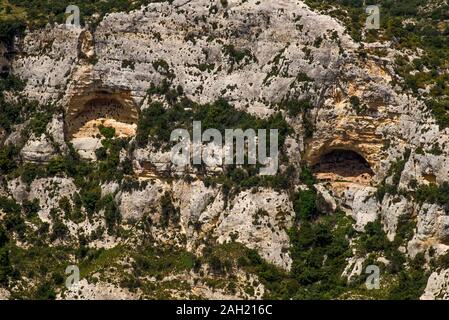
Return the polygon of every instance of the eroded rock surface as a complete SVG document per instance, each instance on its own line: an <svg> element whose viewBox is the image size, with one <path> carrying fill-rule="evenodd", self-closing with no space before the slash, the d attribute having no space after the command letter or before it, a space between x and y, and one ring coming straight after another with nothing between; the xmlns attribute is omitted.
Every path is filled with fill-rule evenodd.
<svg viewBox="0 0 449 320"><path fill-rule="evenodd" d="M449 220L445 208L434 204L419 204L404 196L387 194L381 199L376 193L379 183L396 184L399 189L411 190L414 185L440 184L449 180L448 129L440 130L421 101L399 90L393 81L396 77L392 65L396 52L387 48L384 58L359 55L360 45L352 40L341 23L333 18L313 11L300 1L229 0L226 8L218 6L212 14L210 0L184 1L150 3L131 13L113 13L106 15L94 31L57 25L26 33L20 53L12 62L14 73L28 81L23 94L44 103L54 103L64 108L65 118L55 114L42 135L24 137L21 133L27 124L15 126L7 138L5 132L0 132L0 141L21 146L20 156L28 163L47 163L57 155L67 153L69 141L82 158L96 160L96 152L102 145L101 126L114 128L116 136L134 138L141 111L150 107L150 101L159 101L168 108L168 100L156 90L167 81L195 103L204 104L224 98L238 108L262 119L274 114L282 103L289 100L310 101L309 114L291 115L286 109L281 112L294 131L286 138L287 164L299 171L303 162L314 167L319 183L313 186L317 191L320 211L332 215L340 208L353 219L356 232L363 232L368 223L380 220L389 240L395 240L400 217L406 216L417 221L414 237L403 250L410 258L434 248L438 257L449 249ZM199 255L211 241L218 244L238 242L258 252L264 259L285 270L291 269L289 229L296 224L291 194L267 188L240 190L231 196L221 185L207 185L195 171L191 176L169 175L176 170L170 161L170 152L148 145L134 148L130 156L138 185L126 188L118 182L102 185L102 196L110 194L122 217L125 231L151 237L160 245L182 247ZM36 179L28 186L17 177L0 187L1 193L21 202L38 199L41 205L38 215L41 220L52 224L50 209L58 206L64 194L73 205L75 193L80 192L72 178L60 177ZM94 284L82 282L82 293L68 292L66 298L139 298L139 295L102 282ZM80 229L89 235L100 227L103 233L95 242L95 248L110 248L122 241L107 234L104 221L97 216L79 223L67 222L71 236L75 239ZM192 293L209 298L261 298L265 289L259 284L254 295L232 294L225 290L212 291L208 286L193 284ZM431 274L424 298L446 296L447 276L444 271ZM165 197L174 203L169 214L179 214L177 225L158 226L167 206L160 203ZM343 275L353 278L361 274L364 257L352 257ZM404 167L396 178L389 168L399 160L404 160ZM148 229L135 231L143 219ZM363 108L354 105L354 96L363 102ZM440 147L440 154L430 154L436 144Z"/></svg>

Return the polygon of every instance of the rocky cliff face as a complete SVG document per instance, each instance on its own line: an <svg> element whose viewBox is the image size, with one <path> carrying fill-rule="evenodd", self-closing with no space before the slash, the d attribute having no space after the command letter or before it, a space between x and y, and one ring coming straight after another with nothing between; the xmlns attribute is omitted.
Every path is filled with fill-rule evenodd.
<svg viewBox="0 0 449 320"><path fill-rule="evenodd" d="M365 161L370 171L369 181L363 183L351 177L351 172L334 180L332 163L327 169L331 174L328 181L316 181L314 187L297 178L289 189L280 190L262 187L227 190L219 183L210 185L200 173L194 170L187 178L171 174L169 152L150 144L120 151L120 160L130 159L138 187L126 188L121 181L101 183L101 197L110 196L121 215L124 232L119 236L107 234L106 205L91 218L76 222L62 218L70 233L64 242L71 243L81 234L101 233L100 237L87 246L110 249L131 244L140 245L147 235L158 246L175 248L201 256L209 246L239 243L257 252L263 259L288 273L293 268L291 228L302 229L295 218L295 192L312 188L317 191L317 206L330 216L340 209L353 221L354 230L363 234L367 224L379 221L389 241L394 241L404 217L416 224L409 239L400 245L399 250L411 259L424 252L426 262L444 255L449 247L447 209L440 204L420 202L411 195L420 185L441 184L449 180L448 129L441 130L422 102L399 88L393 62L397 52L382 43L361 46L350 37L340 22L328 16L313 11L300 1L228 1L226 6L200 0L153 3L131 13L110 13L94 28L79 28L56 25L29 32L16 45L19 52L12 61L12 73L27 81L23 93L28 99L58 105L64 111L54 115L40 136L33 134L22 143L20 155L24 163L49 163L56 158L69 153L69 141L82 158L96 160L105 140L99 127L113 127L117 136L134 139L141 114L157 100L170 109L170 97L153 88L168 86L182 91L181 96L201 106L224 98L237 109L263 119L280 111L292 130L283 146L288 157L279 170L284 173L289 166L299 172L304 164L314 166L323 162L323 157L336 150L355 153ZM134 293L117 289L124 284L119 269L127 274L133 262L121 257L112 271L92 270L83 286L81 297L88 298L111 297L150 297L148 287L160 286L168 297L219 297L260 298L267 289L250 269L239 269L233 289L223 288L212 290L209 279L215 276L213 262L194 271L175 272L160 279L140 279L145 285ZM0 190L20 204L38 199L40 206L38 217L54 229L56 223L51 209L59 206L63 197L75 207L80 186L71 176L37 178L28 185L20 178L9 179ZM446 272L431 275L424 297L435 298L447 289ZM298 113L285 108L290 101L307 101L309 108ZM393 185L402 193L389 191L379 198L379 187ZM353 270L349 259L344 273L360 274L362 269ZM15 143L14 137L21 129L17 125L6 140ZM176 279L185 286L169 288L168 283ZM357 256L361 266L370 254L366 252ZM113 279L112 290L106 289L105 279ZM388 53L378 58L374 52L380 48ZM76 294L67 290L62 297L77 298ZM394 263L382 256L385 266ZM172 213L177 219L166 222ZM90 209L83 207L79 210L85 213Z"/></svg>

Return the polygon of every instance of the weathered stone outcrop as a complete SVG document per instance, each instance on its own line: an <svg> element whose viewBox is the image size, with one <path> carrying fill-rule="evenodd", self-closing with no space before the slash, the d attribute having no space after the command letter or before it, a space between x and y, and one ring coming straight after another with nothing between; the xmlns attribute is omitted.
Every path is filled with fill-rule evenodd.
<svg viewBox="0 0 449 320"><path fill-rule="evenodd" d="M412 257L433 247L439 256L449 249L449 220L444 208L431 204L419 205L405 196L386 194L381 202L376 196L376 185L381 182L392 183L391 165L408 154L397 188L409 191L419 185L449 181L449 129L440 130L423 103L396 87L393 63L396 52L387 48L383 58L359 54L360 45L352 40L341 23L330 17L313 11L300 1L227 0L228 6L217 5L216 13L207 0L150 3L130 13L107 14L95 29L71 28L62 25L48 26L43 30L29 31L21 43L20 54L11 61L14 73L27 80L24 95L44 103L55 103L64 108L65 118L55 115L42 136L31 135L26 142L20 134L27 124L16 126L8 137L0 131L0 140L22 146L20 154L25 162L46 163L60 151L67 152L66 142L71 142L83 158L95 160L95 150L102 146L98 126L114 127L118 136L134 137L140 112L150 107L150 101L161 101L167 106L167 98L156 89L166 84L194 102L202 104L225 98L238 108L263 119L280 110L294 131L286 138L287 164L299 170L304 161L313 168L333 152L357 154L364 169L354 176L346 175L340 158L326 163L323 179L316 185L319 210L332 215L339 207L355 220L354 228L362 233L367 224L379 218L390 241L395 238L399 218L405 214L417 221L415 236L403 251ZM132 149L129 155L141 186L124 190L118 183L103 186L102 194L112 194L127 227L145 216L151 218L150 234L159 243L181 246L199 254L209 242L224 243L236 241L258 251L263 258L288 271L291 266L290 243L287 231L294 223L293 203L289 194L262 188L230 194L220 186L208 186L194 173L188 176L163 174L177 171L170 159L170 152L149 145ZM77 189L72 179L60 178L38 179L28 187L18 179L10 181L4 193L11 194L17 201L38 198L42 206L39 216L43 221L50 221L49 209L58 205L59 195L76 193ZM158 226L162 210L161 199L167 193L179 213L179 225ZM85 298L108 297L97 292L101 289L123 298L137 296L102 283L95 285L85 283ZM447 274L433 274L423 297L440 296L436 291L447 287ZM293 116L284 108L284 102L289 100L310 101L310 109ZM352 257L344 274L350 278L360 275L364 257ZM104 221L97 216L95 221L82 223L82 229L89 233L98 227L104 227ZM211 292L195 286L195 291L214 298ZM72 235L76 235L76 227L68 222ZM99 248L109 240L101 239L95 245ZM348 170L361 169L356 164ZM369 53L374 44L365 47ZM320 180L321 169L315 172Z"/></svg>
<svg viewBox="0 0 449 320"><path fill-rule="evenodd" d="M294 215L292 205L287 195L278 193L268 190L264 191L253 193L251 191L243 192L238 195L228 204L228 208L221 212L218 218L217 225L214 235L218 237L218 242L222 243L234 240L242 243L251 248L258 250L264 258L283 268L290 269L291 261L288 251L290 245L288 236L286 230L292 226Z"/></svg>
<svg viewBox="0 0 449 320"><path fill-rule="evenodd" d="M439 272L434 272L430 275L424 294L419 298L422 300L445 300L449 299L449 270L442 270Z"/></svg>

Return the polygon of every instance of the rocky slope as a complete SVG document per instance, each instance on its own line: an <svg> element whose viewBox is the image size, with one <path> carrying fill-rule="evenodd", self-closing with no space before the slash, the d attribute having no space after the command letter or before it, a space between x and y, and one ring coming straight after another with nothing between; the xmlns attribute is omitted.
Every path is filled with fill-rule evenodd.
<svg viewBox="0 0 449 320"><path fill-rule="evenodd" d="M304 287L309 282L295 276L303 258L294 235L308 230L302 216L305 192L313 190L315 211L323 218L338 217L334 231L350 217L353 231L342 237L350 244L338 257L340 274L354 280L342 291L326 298L345 298L357 294L367 297L380 297L397 279L397 272L388 268L399 263L401 271L412 273L417 262L426 278L432 272L422 298L445 298L449 287L447 272L440 264L449 248L449 220L444 203L421 197L417 191L430 185L441 186L449 180L448 129L440 128L422 101L399 86L394 60L399 52L383 42L362 45L352 39L341 22L311 9L301 1L286 0L280 1L231 0L218 2L177 0L150 4L128 13L109 13L94 27L68 27L64 25L48 25L44 29L30 30L15 42L17 53L11 61L12 73L27 82L18 95L56 107L41 132L22 135L27 122L17 124L4 135L3 146L14 145L20 149L16 159L21 166L47 167L47 174L27 181L20 170L1 176L0 195L24 206L37 200L39 207L33 219L25 219L27 231L34 234L44 224L54 233L61 224L67 228L66 234L42 239L48 248L82 247L91 252L90 262L70 252L56 269L69 264L80 264L83 279L75 291L54 285L60 298L252 298L283 297L259 266L283 275L282 282L295 281ZM170 161L170 151L151 140L145 144L135 143L143 117L159 101L167 110L184 100L203 107L224 99L237 110L266 120L280 112L291 129L284 141L280 173L288 185L284 187L259 185L249 187L209 181L218 175L209 168L204 171L194 167L178 173ZM79 163L101 163L99 150L110 148L111 140L126 139L126 144L118 147L117 160L122 171L127 160L133 170L123 178L98 179L98 186L87 186L67 170L52 171L55 160L80 154ZM334 150L360 156L372 174L366 184L352 178L350 172L333 179L336 168L328 167L330 179L307 182L302 173L322 162ZM363 290L364 267L369 264L381 265L383 273L381 294ZM39 286L36 279L23 273L5 290L14 296L29 295ZM367 240L369 236L386 241L405 258L400 263L393 260L393 254ZM21 251L36 245L12 228L10 238ZM85 189L98 191L93 207ZM115 128L116 137L110 138L104 132L103 127ZM245 260L246 249L263 259ZM291 296L298 298L311 297L299 290ZM117 211L120 216L111 230L110 221ZM0 206L4 222L10 212ZM381 58L374 53L380 49L387 51ZM77 207L80 219L70 218ZM167 264L167 273L155 261ZM169 255L172 249L181 262Z"/></svg>

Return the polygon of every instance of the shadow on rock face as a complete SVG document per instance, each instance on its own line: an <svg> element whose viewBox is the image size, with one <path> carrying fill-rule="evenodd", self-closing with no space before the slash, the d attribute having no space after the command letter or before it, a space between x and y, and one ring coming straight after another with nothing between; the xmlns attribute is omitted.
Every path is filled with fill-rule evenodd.
<svg viewBox="0 0 449 320"><path fill-rule="evenodd" d="M75 95L71 100L67 109L67 115L65 121L65 130L68 140L72 142L77 150L81 151L81 155L86 158L93 158L96 149L102 145L98 142L101 138L99 127L109 127L115 129L115 135L119 137L130 137L135 136L139 114L138 107L134 102L129 91L122 90L102 89L95 89Z"/></svg>
<svg viewBox="0 0 449 320"><path fill-rule="evenodd" d="M347 181L366 185L370 185L374 173L367 161L360 155L354 151L344 150L334 150L322 155L312 169L317 178L324 181Z"/></svg>

